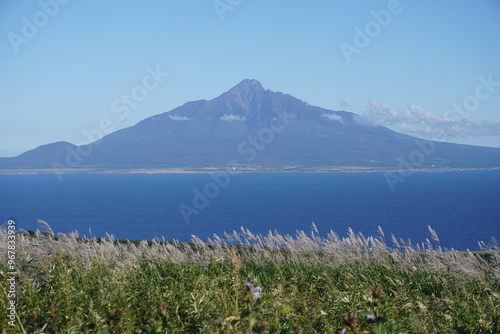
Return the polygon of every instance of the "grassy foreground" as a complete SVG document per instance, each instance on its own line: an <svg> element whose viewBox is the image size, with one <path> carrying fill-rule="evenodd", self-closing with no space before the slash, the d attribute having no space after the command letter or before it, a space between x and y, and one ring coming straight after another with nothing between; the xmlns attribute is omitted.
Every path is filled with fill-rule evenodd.
<svg viewBox="0 0 500 334"><path fill-rule="evenodd" d="M436 246L438 238L430 228L432 240L425 244L412 246L393 237L390 249L381 230L379 238L365 237L350 231L348 238L340 238L332 232L325 238L320 237L314 227L310 235L300 231L293 237L273 233L263 236L245 230L204 242L194 237L192 244L161 242L118 243L110 239L79 239L76 233L54 237L47 225L48 233L37 232L35 237L20 233L16 235L17 290L16 294L18 318L14 326L8 325L8 295L4 292L8 284L7 229L0 229L0 282L4 291L0 291L0 333L61 333L500 333L500 254L496 245L483 254L443 250Z"/></svg>

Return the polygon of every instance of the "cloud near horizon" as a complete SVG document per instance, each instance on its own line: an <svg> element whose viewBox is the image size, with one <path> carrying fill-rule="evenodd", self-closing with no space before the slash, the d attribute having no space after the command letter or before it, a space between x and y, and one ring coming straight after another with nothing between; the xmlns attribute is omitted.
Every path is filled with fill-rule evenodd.
<svg viewBox="0 0 500 334"><path fill-rule="evenodd" d="M343 117L339 115L336 114L326 113L322 115L322 116L329 120L336 121L343 123Z"/></svg>
<svg viewBox="0 0 500 334"><path fill-rule="evenodd" d="M458 120L439 116L431 112L425 110L417 105L410 105L404 110L400 110L393 108L386 104L376 101L371 101L368 110L364 115L364 119L373 125L387 127L399 132L417 137L432 138L439 132L447 139L451 139L459 137L475 137L495 135L500 135L500 124L486 121L478 121L471 118L465 118Z"/></svg>
<svg viewBox="0 0 500 334"><path fill-rule="evenodd" d="M191 119L188 117L177 115L168 115L171 120L178 121L187 121Z"/></svg>
<svg viewBox="0 0 500 334"><path fill-rule="evenodd" d="M243 116L241 117L236 115L228 114L230 115L226 114L221 117L220 116L220 120L225 121L245 121L246 119L247 118Z"/></svg>

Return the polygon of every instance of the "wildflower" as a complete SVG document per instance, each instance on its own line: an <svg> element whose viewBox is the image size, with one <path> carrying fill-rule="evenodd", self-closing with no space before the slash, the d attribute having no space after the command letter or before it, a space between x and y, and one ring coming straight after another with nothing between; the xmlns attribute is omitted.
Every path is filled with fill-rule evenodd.
<svg viewBox="0 0 500 334"><path fill-rule="evenodd" d="M247 282L246 286L247 286L248 291L252 293L253 300L254 299L256 299L261 298L261 294L262 288L261 286L252 286L254 285L250 282Z"/></svg>
<svg viewBox="0 0 500 334"><path fill-rule="evenodd" d="M366 316L366 320L374 320L377 318L373 315L370 314Z"/></svg>

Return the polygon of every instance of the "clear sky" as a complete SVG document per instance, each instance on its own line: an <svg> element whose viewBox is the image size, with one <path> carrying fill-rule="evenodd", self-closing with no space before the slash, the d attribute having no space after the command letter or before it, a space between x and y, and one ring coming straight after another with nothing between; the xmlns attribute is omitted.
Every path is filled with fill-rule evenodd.
<svg viewBox="0 0 500 334"><path fill-rule="evenodd" d="M95 1L57 0L23 1L5 0L0 3L0 156L13 156L41 145L57 141L67 141L77 144L87 142L84 132L98 129L103 118L110 120L113 130L130 126L149 116L170 110L188 101L214 98L247 77L259 80L265 88L290 94L313 105L365 115L370 121L409 133L429 137L432 130L439 128L446 131L446 139L455 142L500 147L500 2L496 0L467 0L335 1L203 0ZM115 109L123 105L122 95L135 93L126 118ZM162 71L156 82L148 72Z"/></svg>

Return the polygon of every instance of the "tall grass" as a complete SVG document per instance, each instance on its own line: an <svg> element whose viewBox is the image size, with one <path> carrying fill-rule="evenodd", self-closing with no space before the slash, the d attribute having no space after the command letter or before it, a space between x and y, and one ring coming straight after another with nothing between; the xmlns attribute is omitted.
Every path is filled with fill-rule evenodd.
<svg viewBox="0 0 500 334"><path fill-rule="evenodd" d="M415 245L391 236L389 245L381 228L377 237L366 237L349 229L347 237L341 238L332 231L323 238L313 224L311 232L299 231L293 236L270 232L266 235L255 235L245 229L204 241L194 236L191 243L159 241L117 242L111 235L106 238L80 238L77 233L59 234L56 238L48 225L41 221L44 229L33 234L18 233L16 242L18 279L18 311L20 320L28 333L220 333L338 333L343 330L374 332L382 329L394 332L423 333L500 333L500 253L496 240L488 245L481 243L484 253L462 252L440 248L437 234L429 226L430 238L424 243ZM6 229L0 229L0 281L5 287L7 275ZM19 333L19 327L6 326L7 298L3 294L0 303L0 324L3 333ZM252 299L249 288L262 286L259 298ZM374 297L373 287L378 285L384 290L384 297Z"/></svg>

